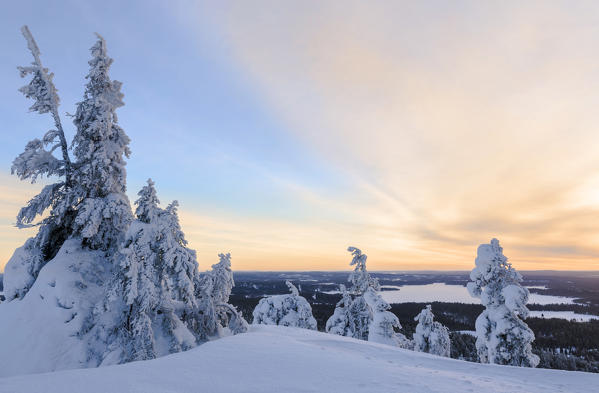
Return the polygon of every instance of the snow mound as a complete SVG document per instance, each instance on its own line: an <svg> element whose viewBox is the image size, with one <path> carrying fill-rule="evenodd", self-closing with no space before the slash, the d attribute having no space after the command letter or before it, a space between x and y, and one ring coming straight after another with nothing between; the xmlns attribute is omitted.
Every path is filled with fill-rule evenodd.
<svg viewBox="0 0 599 393"><path fill-rule="evenodd" d="M599 375L587 373L537 369L470 363L314 331L287 327L258 325L251 327L250 332L210 342L188 351L152 360L92 369L71 370L44 374L13 377L0 379L0 393L57 393L80 392L85 385L85 393L123 392L168 393L209 392L213 393L258 392L266 393L291 392L369 392L513 392L539 393L592 391L599 383Z"/></svg>
<svg viewBox="0 0 599 393"><path fill-rule="evenodd" d="M82 250L80 246L81 240L67 240L54 259L42 268L37 279L23 299L0 303L0 377L12 375L44 372L72 368L85 367L87 363L87 354L84 341L75 336L82 330L94 305L103 295L100 284L105 278L106 261L102 252Z"/></svg>

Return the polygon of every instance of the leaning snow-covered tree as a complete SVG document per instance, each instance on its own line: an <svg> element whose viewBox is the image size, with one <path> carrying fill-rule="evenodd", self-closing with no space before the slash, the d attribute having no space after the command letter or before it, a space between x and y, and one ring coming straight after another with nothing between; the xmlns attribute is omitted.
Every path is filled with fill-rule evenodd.
<svg viewBox="0 0 599 393"><path fill-rule="evenodd" d="M540 358L532 353L532 343L535 335L522 319L527 317L529 312L526 306L530 292L521 285L522 277L512 266L503 254L503 250L497 239L492 239L490 244L481 244L478 248L475 266L470 275L471 281L467 286L471 295L480 299L485 311L476 319L476 332L477 336L476 345L480 361L484 363L489 363L518 366L537 367Z"/></svg>
<svg viewBox="0 0 599 393"><path fill-rule="evenodd" d="M366 265L367 255L362 253L360 249L353 247L348 247L348 250L353 256L350 266L355 266L353 271L350 275L348 280L352 285L350 289L353 295L359 296L363 295L370 287L377 291L381 288L380 287L377 279L370 276L367 270Z"/></svg>
<svg viewBox="0 0 599 393"><path fill-rule="evenodd" d="M23 297L34 282L44 264L54 257L64 242L71 234L70 228L76 201L72 194L72 167L65 136L58 110L60 100L53 82L53 74L43 67L39 49L27 26L23 26L22 31L34 59L30 66L18 67L22 77L32 76L30 83L19 90L34 102L29 111L43 114L50 113L54 128L46 132L41 139L35 139L27 143L25 150L13 161L11 172L22 180L28 180L34 184L39 177L58 177L59 181L47 185L20 210L16 219L16 226L20 228L39 226L37 235L16 251L6 267L5 286L5 295L7 300ZM40 222L34 223L35 219L44 215L48 211L50 212ZM56 158L54 154L56 150L60 150L62 158Z"/></svg>
<svg viewBox="0 0 599 393"><path fill-rule="evenodd" d="M267 297L260 300L253 312L253 324L277 325L303 328L316 330L317 326L316 321L313 316L311 306L305 298L299 295L299 290L289 281L285 281L291 293L286 295L276 295Z"/></svg>
<svg viewBox="0 0 599 393"><path fill-rule="evenodd" d="M90 248L105 250L112 248L120 242L132 219L130 204L126 194L126 174L124 157L129 157L129 138L118 124L116 109L124 105L120 82L111 80L109 76L109 69L113 61L107 54L106 42L97 34L98 40L91 48L92 58L89 62L90 70L86 78L88 79L83 100L78 103L74 121L77 130L72 146L77 161L74 176L77 197L81 200L75 220L74 230Z"/></svg>
<svg viewBox="0 0 599 393"><path fill-rule="evenodd" d="M214 293L230 293L230 283L224 284L219 281L205 280L200 277L195 252L186 247L187 243L179 225L175 201L164 210L159 207L154 185L151 178L138 194L136 213L137 219L129 226L120 256L120 267L116 271L108 292L109 296L96 313L96 318L101 321L97 336L107 344L91 346L91 351L100 364L106 364L148 359L194 347L199 342L217 333L213 301L204 301ZM109 347L107 352L93 353L98 348Z"/></svg>
<svg viewBox="0 0 599 393"><path fill-rule="evenodd" d="M450 339L448 329L440 323L434 321L434 315L431 309L431 305L428 305L413 319L418 322L413 338L415 351L431 353L439 356L450 357Z"/></svg>
<svg viewBox="0 0 599 393"><path fill-rule="evenodd" d="M401 325L397 316L389 311L391 307L372 287L369 287L363 297L372 311L373 317L368 329L368 341L410 349L412 348L412 343L402 334L395 331L395 329L401 329Z"/></svg>
<svg viewBox="0 0 599 393"><path fill-rule="evenodd" d="M343 332L344 335L363 340L368 340L369 334L369 327L373 319L373 311L364 296L369 289L373 289L375 292L379 290L380 286L377 279L370 276L367 270L366 265L367 255L362 253L360 249L353 247L348 247L348 251L352 254L352 260L349 266L355 266L348 279L351 284L348 294L345 294L345 288L342 289L343 295L342 301L337 304L334 314L327 322L327 331L336 334ZM347 322L347 326L343 325Z"/></svg>

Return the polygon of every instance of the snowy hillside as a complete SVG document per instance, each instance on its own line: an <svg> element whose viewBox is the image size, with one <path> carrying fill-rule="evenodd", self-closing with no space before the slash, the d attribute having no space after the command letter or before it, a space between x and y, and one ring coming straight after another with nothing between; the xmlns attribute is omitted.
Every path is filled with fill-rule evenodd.
<svg viewBox="0 0 599 393"><path fill-rule="evenodd" d="M476 364L434 356L303 329L272 326L254 326L249 333L228 337L202 345L192 350L152 360L99 368L62 371L52 373L12 377L0 379L0 393L57 393L80 392L92 393L117 392L171 393L208 392L402 392L527 392L599 392L599 375L586 373Z"/></svg>

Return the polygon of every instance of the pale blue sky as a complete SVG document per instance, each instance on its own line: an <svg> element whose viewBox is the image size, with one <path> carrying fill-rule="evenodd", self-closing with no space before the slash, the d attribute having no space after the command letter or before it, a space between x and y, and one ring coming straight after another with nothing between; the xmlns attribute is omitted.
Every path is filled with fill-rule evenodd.
<svg viewBox="0 0 599 393"><path fill-rule="evenodd" d="M0 267L28 234L11 227L18 207L40 187L21 185L8 175L12 160L30 139L41 136L51 125L49 117L26 113L29 103L17 90L23 83L15 67L31 61L19 29L27 23L39 44L44 64L52 70L62 103L61 113L72 112L82 93L94 31L103 35L114 63L110 74L122 82L126 105L118 111L120 123L132 139L128 173L128 190L132 197L149 176L156 181L161 201L180 200L182 222L192 247L198 250L201 265L209 265L220 251L232 251L239 269L345 269L347 245L356 245L368 252L374 269L470 268L477 245L498 236L515 263L524 268L598 268L599 159L597 154L599 114L599 3L589 2L521 2L267 1L252 2L130 1L5 1L0 12L0 114L3 126L0 154L1 187L0 230ZM69 117L62 116L70 138L73 130Z"/></svg>

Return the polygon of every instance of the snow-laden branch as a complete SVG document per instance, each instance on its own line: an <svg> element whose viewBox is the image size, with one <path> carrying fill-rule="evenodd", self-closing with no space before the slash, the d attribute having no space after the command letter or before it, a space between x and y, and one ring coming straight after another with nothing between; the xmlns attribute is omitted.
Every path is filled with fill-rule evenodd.
<svg viewBox="0 0 599 393"><path fill-rule="evenodd" d="M25 67L18 67L22 78L31 73L33 77L29 84L19 89L27 98L31 98L35 100L34 104L30 108L31 111L35 111L41 114L50 112L55 124L56 130L47 134L44 138L44 143L49 143L53 141L54 137L58 136L63 158L64 172L67 188L71 186L72 171L71 168L71 161L68 152L68 148L61 121L58 113L59 99L56 89L52 81L53 73L48 73L48 69L43 67L40 57L40 51L32 35L27 26L22 26L21 31L27 42L28 47L34 57L34 61L31 66Z"/></svg>

